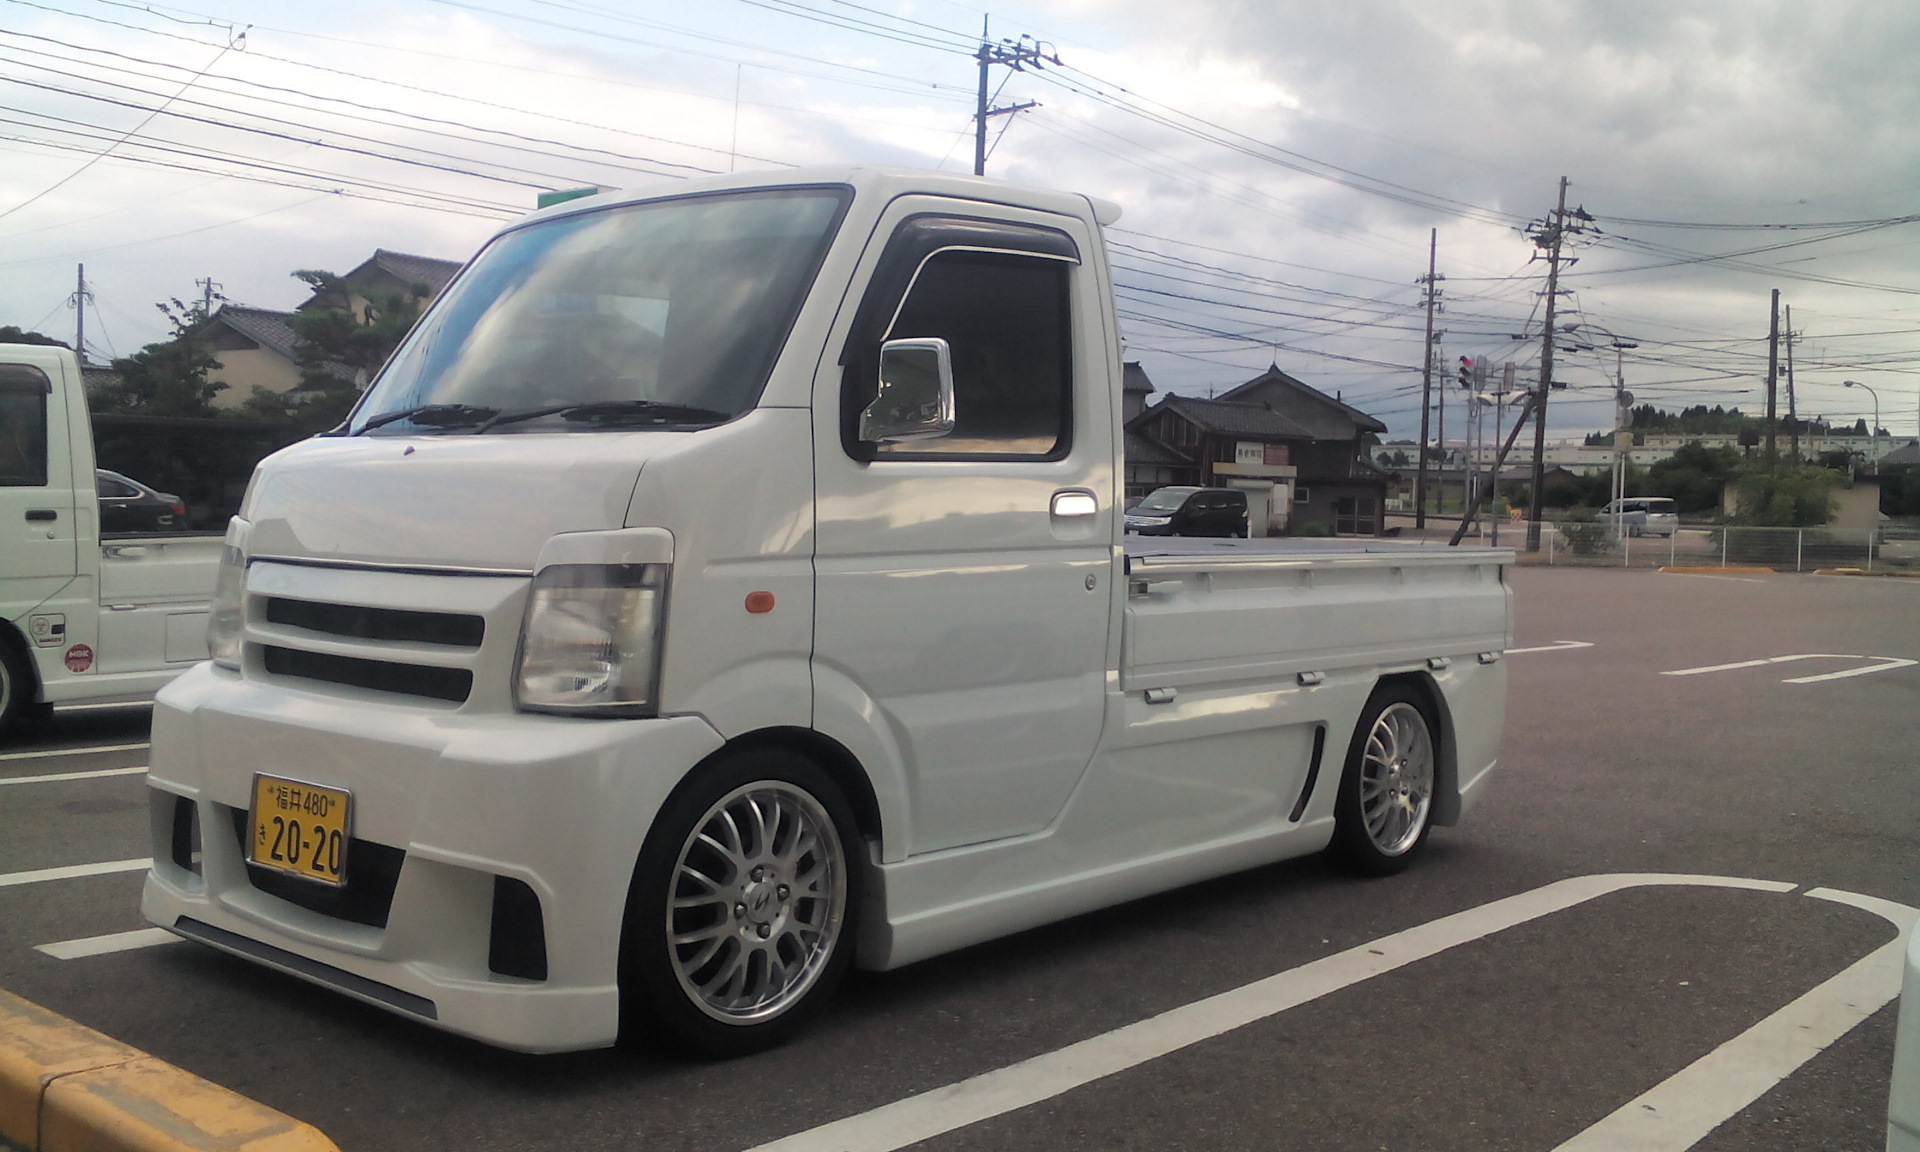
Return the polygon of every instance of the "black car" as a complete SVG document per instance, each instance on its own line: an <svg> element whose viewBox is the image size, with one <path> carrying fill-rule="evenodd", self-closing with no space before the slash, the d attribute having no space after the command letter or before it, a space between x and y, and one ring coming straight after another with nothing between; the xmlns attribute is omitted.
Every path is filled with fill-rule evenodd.
<svg viewBox="0 0 1920 1152"><path fill-rule="evenodd" d="M188 527L186 506L179 496L158 491L119 473L97 468L96 477L100 514L100 530L102 534L141 534L185 531Z"/></svg>
<svg viewBox="0 0 1920 1152"><path fill-rule="evenodd" d="M1245 492L1235 489L1174 486L1157 489L1125 513L1125 531L1144 535L1244 537L1249 536L1249 514Z"/></svg>

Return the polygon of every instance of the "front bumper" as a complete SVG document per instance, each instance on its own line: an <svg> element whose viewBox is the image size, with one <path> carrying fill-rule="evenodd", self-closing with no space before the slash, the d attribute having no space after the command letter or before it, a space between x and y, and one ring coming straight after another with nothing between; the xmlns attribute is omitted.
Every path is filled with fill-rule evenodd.
<svg viewBox="0 0 1920 1152"><path fill-rule="evenodd" d="M154 861L142 898L142 912L152 923L450 1031L514 1050L548 1052L607 1046L618 1037L618 942L631 871L653 817L673 786L723 740L698 716L619 721L512 714L455 713L260 684L202 665L168 686L155 703L151 761ZM326 902L271 894L248 874L234 812L245 811L256 770L346 790L353 794L353 837L383 849L399 866L384 913L316 911ZM497 876L523 882L537 897L547 965L544 981L500 974L489 967ZM176 798L185 798L199 822L199 860L176 860Z"/></svg>

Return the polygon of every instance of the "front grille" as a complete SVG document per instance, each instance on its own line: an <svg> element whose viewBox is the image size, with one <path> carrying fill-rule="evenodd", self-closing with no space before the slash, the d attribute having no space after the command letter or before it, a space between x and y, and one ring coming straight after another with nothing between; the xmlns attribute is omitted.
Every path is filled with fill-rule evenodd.
<svg viewBox="0 0 1920 1152"><path fill-rule="evenodd" d="M382 691L464 703L471 692L473 675L469 670L348 657L275 646L264 646L263 653L266 670L274 674Z"/></svg>
<svg viewBox="0 0 1920 1152"><path fill-rule="evenodd" d="M405 857L405 850L354 837L348 842L344 886L335 888L247 863L248 882L257 890L322 915L382 929L386 927L397 882ZM248 847L247 809L231 808L230 814L243 861Z"/></svg>
<svg viewBox="0 0 1920 1152"><path fill-rule="evenodd" d="M484 618L477 615L380 608L272 596L266 601L266 621L331 635L380 641L429 643L473 649L481 646L485 628Z"/></svg>

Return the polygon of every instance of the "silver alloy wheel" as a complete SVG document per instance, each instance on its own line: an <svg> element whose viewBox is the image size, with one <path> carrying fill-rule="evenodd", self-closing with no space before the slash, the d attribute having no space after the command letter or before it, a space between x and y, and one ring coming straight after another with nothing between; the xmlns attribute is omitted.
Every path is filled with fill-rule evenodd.
<svg viewBox="0 0 1920 1152"><path fill-rule="evenodd" d="M1425 716L1413 705L1404 701L1393 703L1378 714L1366 740L1359 778L1360 810L1368 836L1376 849L1388 857L1402 856L1417 844L1426 825L1431 802L1435 771L1433 744Z"/></svg>
<svg viewBox="0 0 1920 1152"><path fill-rule="evenodd" d="M820 802L798 785L778 780L762 780L738 787L710 807L682 846L674 870L666 918L667 941L675 974L683 991L706 1015L728 1024L751 1025L771 1020L802 1000L827 967L846 917L847 859L834 822Z"/></svg>

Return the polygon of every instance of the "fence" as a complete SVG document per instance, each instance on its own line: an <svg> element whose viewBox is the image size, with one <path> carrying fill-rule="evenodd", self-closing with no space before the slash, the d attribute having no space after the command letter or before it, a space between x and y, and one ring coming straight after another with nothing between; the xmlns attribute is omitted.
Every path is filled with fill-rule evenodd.
<svg viewBox="0 0 1920 1152"><path fill-rule="evenodd" d="M1560 522L1543 523L1539 551L1527 559L1556 566L1627 567L1764 567L1787 572L1808 572L1824 568L1850 567L1866 570L1920 568L1920 534L1895 529L1853 530L1733 526L1681 527L1670 537L1616 534L1608 522ZM1526 524L1510 526L1512 547L1525 549Z"/></svg>

